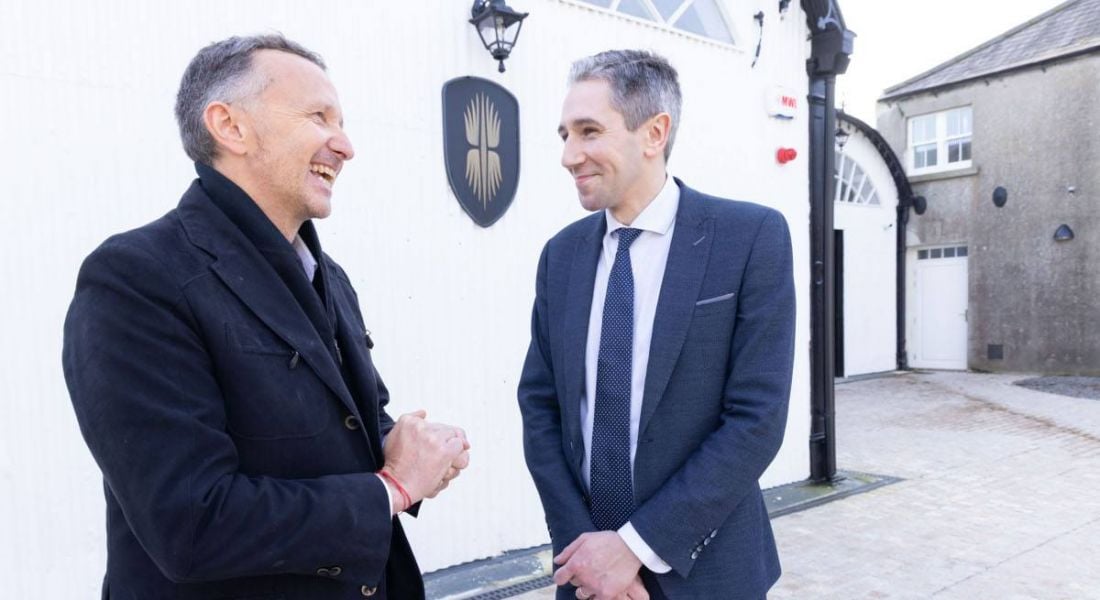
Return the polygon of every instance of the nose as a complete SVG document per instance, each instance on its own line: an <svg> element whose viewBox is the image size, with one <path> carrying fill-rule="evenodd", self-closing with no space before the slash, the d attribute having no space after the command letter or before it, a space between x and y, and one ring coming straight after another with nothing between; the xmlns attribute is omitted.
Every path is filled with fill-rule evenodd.
<svg viewBox="0 0 1100 600"><path fill-rule="evenodd" d="M330 139L329 146L332 151L340 155L343 161L351 160L354 156L355 152L349 137L343 129L337 128L334 136Z"/></svg>
<svg viewBox="0 0 1100 600"><path fill-rule="evenodd" d="M568 170L571 170L584 162L585 158L583 151L579 148L577 143L572 141L574 136L570 136L566 138L563 146L561 160L561 165Z"/></svg>

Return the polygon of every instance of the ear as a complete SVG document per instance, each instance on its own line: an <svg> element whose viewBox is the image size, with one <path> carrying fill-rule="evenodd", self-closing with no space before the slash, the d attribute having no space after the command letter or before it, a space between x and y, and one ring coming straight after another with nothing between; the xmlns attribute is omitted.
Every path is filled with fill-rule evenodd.
<svg viewBox="0 0 1100 600"><path fill-rule="evenodd" d="M211 102L205 109L203 113L204 124L215 141L219 152L224 152L235 155L244 155L247 150L247 138L250 131L248 124L243 122L243 114L234 107L222 102Z"/></svg>
<svg viewBox="0 0 1100 600"><path fill-rule="evenodd" d="M667 113L659 113L649 119L645 126L645 155L650 158L659 156L663 157L665 148L669 140L669 136L671 128L671 116Z"/></svg>

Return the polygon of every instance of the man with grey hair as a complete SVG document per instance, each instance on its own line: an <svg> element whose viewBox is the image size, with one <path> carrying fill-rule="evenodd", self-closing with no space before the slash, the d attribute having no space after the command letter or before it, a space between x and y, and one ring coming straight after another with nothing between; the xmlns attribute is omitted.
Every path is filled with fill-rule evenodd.
<svg viewBox="0 0 1100 600"><path fill-rule="evenodd" d="M531 342L518 388L527 463L541 498L555 553L558 598L759 599L779 577L778 557L758 480L780 447L785 426L793 360L794 298L790 237L782 214L766 207L704 195L669 175L666 166L679 120L681 99L676 70L662 57L644 51L608 51L574 63L558 129L564 143L561 163L573 178L582 207L595 213L565 228L545 245L538 267Z"/></svg>
<svg viewBox="0 0 1100 600"><path fill-rule="evenodd" d="M229 38L202 48L185 70L175 108L185 152L194 160L198 176L174 209L152 224L109 238L84 261L65 325L63 365L71 397L84 438L103 473L107 510L108 558L102 598L270 598L312 600L326 598L424 598L424 582L396 514L417 511L421 499L434 497L469 463L468 444L462 429L427 421L423 410L392 420L385 410L390 397L371 359L372 343L347 274L322 250L312 219L329 216L333 185L355 152L343 128L342 109L321 57L279 34Z"/></svg>

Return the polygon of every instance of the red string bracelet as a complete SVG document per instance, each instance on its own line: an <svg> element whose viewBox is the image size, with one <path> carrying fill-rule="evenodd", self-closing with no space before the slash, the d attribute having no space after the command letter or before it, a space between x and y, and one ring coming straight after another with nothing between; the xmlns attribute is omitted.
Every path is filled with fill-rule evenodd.
<svg viewBox="0 0 1100 600"><path fill-rule="evenodd" d="M392 483L396 487L404 502L404 506L397 512L402 512L408 509L412 504L411 497L400 482L391 474L387 470L383 469L377 473L381 476Z"/></svg>

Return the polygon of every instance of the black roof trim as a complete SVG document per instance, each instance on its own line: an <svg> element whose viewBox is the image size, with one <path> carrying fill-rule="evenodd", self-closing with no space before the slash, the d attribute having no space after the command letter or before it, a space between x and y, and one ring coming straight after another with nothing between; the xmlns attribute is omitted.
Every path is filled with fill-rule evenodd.
<svg viewBox="0 0 1100 600"><path fill-rule="evenodd" d="M870 140L886 164L898 191L899 208L912 206L913 192L902 162L887 142L878 131L861 120L838 109L836 113L837 119L854 127Z"/></svg>

